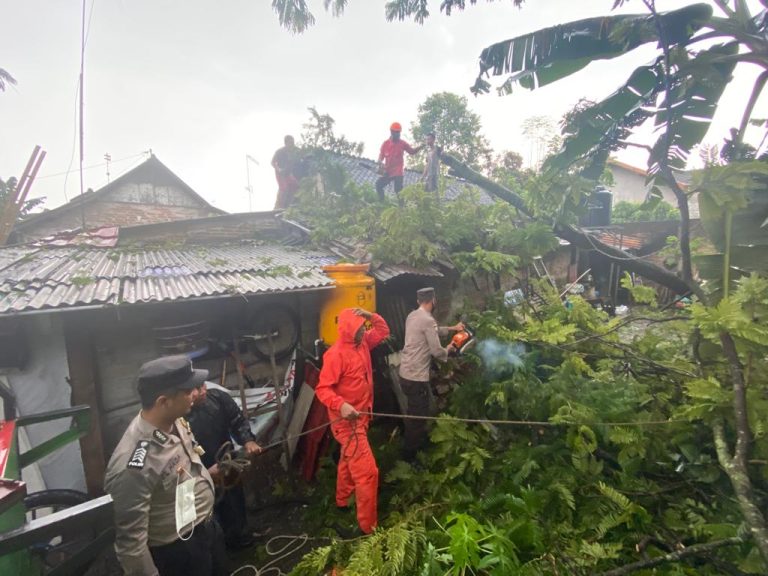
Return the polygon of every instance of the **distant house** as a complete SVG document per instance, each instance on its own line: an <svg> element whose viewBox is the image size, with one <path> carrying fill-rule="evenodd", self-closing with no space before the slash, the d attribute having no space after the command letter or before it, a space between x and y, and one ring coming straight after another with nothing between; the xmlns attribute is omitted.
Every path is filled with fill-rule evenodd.
<svg viewBox="0 0 768 576"><path fill-rule="evenodd" d="M614 183L607 187L613 195L613 204L623 201L641 203L647 199L649 191L646 182L648 174L646 170L611 158L606 166L613 176ZM660 186L663 200L676 207L677 201L671 189L666 186ZM699 216L698 202L695 198L689 201L690 216L696 220ZM685 188L689 182L688 173L677 174L680 184Z"/></svg>
<svg viewBox="0 0 768 576"><path fill-rule="evenodd" d="M16 225L12 235L11 243L23 243L46 237L62 231L84 228L121 227L209 217L221 215L226 212L212 206L175 174L153 154L148 159L100 189L76 197L64 205L30 216Z"/></svg>

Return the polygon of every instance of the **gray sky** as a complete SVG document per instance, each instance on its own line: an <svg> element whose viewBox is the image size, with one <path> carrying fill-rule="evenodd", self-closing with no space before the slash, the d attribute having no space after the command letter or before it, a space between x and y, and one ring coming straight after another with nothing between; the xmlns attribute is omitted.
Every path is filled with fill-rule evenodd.
<svg viewBox="0 0 768 576"><path fill-rule="evenodd" d="M85 167L104 164L104 153L112 154L112 179L141 161L148 149L213 205L232 212L247 211L246 153L261 163L250 167L254 210L270 209L277 190L269 163L284 134L299 135L311 105L336 118L337 132L366 143L365 155L375 158L393 120L411 126L419 103L434 92L449 91L468 96L471 108L481 115L484 132L496 150L514 149L527 157L527 146L518 127L526 117L543 114L558 118L582 97L600 99L617 88L632 69L654 57L651 46L611 61L595 63L573 77L533 92L519 91L515 95L472 97L468 89L477 74L477 57L486 45L558 23L608 13L612 0L531 0L520 10L508 2L482 3L450 17L435 13L423 27L411 22L386 23L383 12L384 0L351 0L345 15L337 20L323 13L321 0L308 0L317 17L317 25L299 37L280 28L268 0L86 0L92 11L86 54L85 89ZM0 66L14 75L19 84L0 94L0 177L19 176L35 143L49 152L30 196L47 196L46 207L52 208L79 193L79 174L72 171L66 181L61 173L78 167L75 114L79 61L81 0L3 0L0 9ZM707 141L716 143L738 120L754 70L744 69L733 82ZM107 183L104 165L85 170L85 187L97 189ZM621 159L643 167L643 157L635 150L620 154ZM662 11L691 3L685 0L657 0ZM641 2L633 0L621 11L640 12ZM761 102L757 115L765 118L767 106ZM639 136L651 142L649 129Z"/></svg>

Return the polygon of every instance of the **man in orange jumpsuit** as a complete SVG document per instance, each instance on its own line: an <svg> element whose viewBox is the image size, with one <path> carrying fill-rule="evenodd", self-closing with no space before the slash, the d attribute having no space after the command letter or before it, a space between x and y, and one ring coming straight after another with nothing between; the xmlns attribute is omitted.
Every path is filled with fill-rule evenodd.
<svg viewBox="0 0 768 576"><path fill-rule="evenodd" d="M323 358L323 365L315 392L319 401L327 407L333 435L342 447L337 473L336 504L340 507L348 506L350 497L355 494L358 525L363 533L370 534L377 525L377 507L378 469L366 435L373 405L373 387L371 351L389 336L389 328L383 317L358 308L342 310L338 318L338 339L326 352ZM372 329L366 330L366 321L370 321Z"/></svg>

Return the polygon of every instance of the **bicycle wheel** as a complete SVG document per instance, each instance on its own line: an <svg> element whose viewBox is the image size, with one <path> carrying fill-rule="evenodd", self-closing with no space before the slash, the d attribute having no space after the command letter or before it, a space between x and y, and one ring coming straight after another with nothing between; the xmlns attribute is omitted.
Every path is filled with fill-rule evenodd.
<svg viewBox="0 0 768 576"><path fill-rule="evenodd" d="M48 541L34 543L30 548L31 552L41 558L45 572L51 570L60 564L74 553L82 549L96 537L92 530L85 528L80 531L55 537ZM87 494L76 490L60 489L54 489L30 493L23 499L27 515L27 520L33 520L86 502L90 499Z"/></svg>

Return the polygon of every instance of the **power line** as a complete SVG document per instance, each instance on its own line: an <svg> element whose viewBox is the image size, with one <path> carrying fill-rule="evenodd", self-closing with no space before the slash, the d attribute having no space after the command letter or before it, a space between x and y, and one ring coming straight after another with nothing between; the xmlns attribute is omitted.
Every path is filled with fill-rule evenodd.
<svg viewBox="0 0 768 576"><path fill-rule="evenodd" d="M131 160L149 153L146 150L138 153L115 160L111 160L108 164L112 165L129 160ZM66 171L40 176L35 179L37 180L51 178L67 175L78 170L72 170L70 163L70 168ZM108 162L103 162L83 167L83 170L88 170L105 166Z"/></svg>
<svg viewBox="0 0 768 576"><path fill-rule="evenodd" d="M81 87L80 78L78 78L78 82L76 84L75 103L74 120L73 141L71 154L67 172L61 174L67 174L64 183L64 189L63 190L65 201L69 201L67 190L68 175L71 171L72 165L74 161L74 157L77 143L78 129L78 99ZM84 37L81 49L84 52L86 46L88 41L95 0L92 0L88 18L87 29L85 29ZM83 0L83 11L85 4L85 0ZM40 178L46 178L44 176Z"/></svg>

